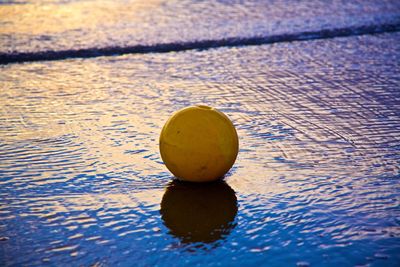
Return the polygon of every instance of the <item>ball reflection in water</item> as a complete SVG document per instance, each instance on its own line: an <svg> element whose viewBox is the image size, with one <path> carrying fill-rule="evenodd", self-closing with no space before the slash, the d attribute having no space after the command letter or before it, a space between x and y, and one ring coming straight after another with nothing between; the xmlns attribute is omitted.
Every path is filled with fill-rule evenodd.
<svg viewBox="0 0 400 267"><path fill-rule="evenodd" d="M170 230L171 234L179 238L185 243L196 242L210 243L218 240L228 235L234 226L234 220L237 213L237 200L234 192L231 187L221 180L215 182L200 184L174 180L167 188L162 200L160 213L165 224Z"/></svg>

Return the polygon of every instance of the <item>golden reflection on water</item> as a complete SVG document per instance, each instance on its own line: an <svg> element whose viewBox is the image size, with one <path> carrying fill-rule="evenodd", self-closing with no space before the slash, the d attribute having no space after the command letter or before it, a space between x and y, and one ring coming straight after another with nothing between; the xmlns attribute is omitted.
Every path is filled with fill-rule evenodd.
<svg viewBox="0 0 400 267"><path fill-rule="evenodd" d="M156 171L163 170L162 166L151 159L144 157L143 153L133 153L137 150L144 149L148 155L158 156L158 131L167 115L163 116L156 116L150 119L143 112L152 100L148 99L148 103L142 99L142 95L154 95L153 87L143 86L133 87L129 78L116 77L109 73L109 69L103 68L96 63L86 62L82 64L77 63L68 75L57 67L63 67L63 63L56 63L45 72L40 64L31 64L21 71L18 67L9 69L3 83L3 90L0 96L1 120L4 127L0 128L0 135L4 141L13 142L27 142L40 147L40 153L44 155L56 152L61 148L42 145L42 140L57 140L65 145L61 149L73 152L78 148L83 152L78 155L80 161L90 163L95 159L98 163L95 167L96 173L113 172L125 166L138 167L143 175L152 174ZM32 177L39 185L62 181L65 177L55 180L50 178L58 174L50 170L42 169L39 177ZM114 83L125 84L122 88ZM53 157L49 157L49 166ZM69 166L70 170L74 170L73 166ZM78 167L73 171L79 171Z"/></svg>
<svg viewBox="0 0 400 267"><path fill-rule="evenodd" d="M38 35L71 31L81 29L83 24L88 31L100 27L110 27L125 21L132 23L139 22L141 12L151 9L159 5L161 1L155 0L148 1L73 1L61 4L57 2L46 1L40 4L41 1L35 1L20 5L10 4L11 5L4 4L0 5L0 22L2 22L0 29L0 34L13 34L17 33L21 34Z"/></svg>
<svg viewBox="0 0 400 267"><path fill-rule="evenodd" d="M73 60L62 62L38 63L10 66L2 74L2 90L0 100L2 126L0 130L0 134L3 140L15 143L33 143L41 149L40 154L51 154L59 149L42 145L41 140L59 140L66 143L62 148L80 161L74 165L64 166L67 174L61 175L57 172L57 168L51 168L54 156L47 157L48 161L37 165L33 159L27 172L40 172L40 176L31 176L28 186L43 185L59 182L66 182L82 171L94 173L116 173L128 170L140 173L140 176L132 175L128 178L145 182L145 177L158 174L167 170L160 162L158 147L158 139L161 128L171 113L177 109L176 99L189 99L203 101L205 93L216 98L223 104L230 99L218 97L223 89L235 88L235 84L226 82L221 90L221 84L193 82L190 78L191 70L180 69L183 77L171 78L168 72L177 72L176 65L181 65L185 60L173 54L154 57L150 56L129 56L91 60ZM286 138L289 134L281 133L282 138L270 141L252 136L252 132L239 127L238 132L244 151L239 153L237 162L229 174L227 180L230 186L237 192L261 194L280 194L288 191L288 183L280 177L289 177L285 180L306 179L311 175L328 175L332 172L330 168L315 168L311 167L292 169L290 163L275 162L273 158L285 158L294 162L312 162L322 159L327 161L326 166L342 156L339 143L322 143L313 141L314 136L308 137L311 141ZM277 110L281 112L296 113L288 102L263 101L261 105L264 110ZM236 113L232 116L235 126L249 126L255 119L249 114ZM287 120L284 116L278 122L272 117L264 117L259 121L271 124L267 130L274 132L271 127ZM249 100L239 99L245 109L255 104ZM336 168L335 174L349 173L349 168ZM307 131L315 135L322 131L318 129ZM364 160L357 163L369 165L370 161ZM333 155L329 157L324 156L327 150ZM7 166L7 162L0 162L0 166ZM180 107L188 104L181 102ZM235 99L234 94L230 98Z"/></svg>
<svg viewBox="0 0 400 267"><path fill-rule="evenodd" d="M219 50L201 52L136 55L91 59L81 59L5 66L2 70L2 89L0 93L0 135L3 142L18 146L25 146L22 155L15 154L1 161L0 166L9 169L16 161L28 178L23 178L27 188L55 183L67 183L80 173L101 174L117 174L109 182L120 182L127 179L150 186L149 177L164 177L154 182L154 186L164 188L166 168L162 165L158 150L158 139L162 126L173 111L196 102L207 102L216 107L225 107L232 111L232 119L238 130L242 150L235 165L226 178L229 185L238 193L245 194L275 195L291 191L311 189L331 176L339 177L332 184L346 184L346 178L358 173L379 174L399 171L394 158L384 157L390 146L378 148L377 137L394 141L396 132L383 135L385 128L374 130L363 126L378 123L370 119L371 110L351 106L353 102L347 103L344 112L347 116L327 115L329 105L299 93L295 90L302 79L290 73L273 78L280 66L260 66L258 61L259 55L286 54L286 49L280 51L278 47ZM270 71L269 76L253 74L251 69L244 71L238 59L244 56L250 60L249 65L256 71ZM363 181L352 179L352 188L363 187ZM218 80L218 76L238 75L238 79ZM282 87L288 88L285 96L278 93ZM247 74L254 80L247 81ZM304 107L313 108L305 112Z"/></svg>

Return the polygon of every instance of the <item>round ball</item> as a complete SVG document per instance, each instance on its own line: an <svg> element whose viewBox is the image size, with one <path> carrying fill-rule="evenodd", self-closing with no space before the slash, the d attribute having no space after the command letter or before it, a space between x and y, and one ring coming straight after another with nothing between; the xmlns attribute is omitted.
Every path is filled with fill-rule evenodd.
<svg viewBox="0 0 400 267"><path fill-rule="evenodd" d="M193 182L207 182L219 179L231 168L235 161L238 153L239 146L237 133L234 126L227 116L216 109L206 106L192 106L178 111L169 118L162 130L159 143L161 156L166 166L178 179Z"/></svg>

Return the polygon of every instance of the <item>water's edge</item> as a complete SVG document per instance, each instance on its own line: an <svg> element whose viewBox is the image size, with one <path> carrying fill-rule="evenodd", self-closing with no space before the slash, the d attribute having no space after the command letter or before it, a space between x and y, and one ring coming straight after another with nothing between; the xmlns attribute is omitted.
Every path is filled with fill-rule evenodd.
<svg viewBox="0 0 400 267"><path fill-rule="evenodd" d="M162 53L175 52L190 50L201 50L224 47L250 46L286 42L324 39L340 37L358 36L372 34L377 34L400 31L400 23L394 23L392 24L368 25L357 27L350 27L330 29L325 29L316 31L312 31L274 35L270 36L256 36L245 38L238 37L215 40L203 40L175 43L164 43L148 45L121 46L103 47L94 47L74 50L74 49L54 51L24 52L0 53L0 65L16 63L56 60L61 60L71 58L91 58L103 56L113 56L127 54Z"/></svg>

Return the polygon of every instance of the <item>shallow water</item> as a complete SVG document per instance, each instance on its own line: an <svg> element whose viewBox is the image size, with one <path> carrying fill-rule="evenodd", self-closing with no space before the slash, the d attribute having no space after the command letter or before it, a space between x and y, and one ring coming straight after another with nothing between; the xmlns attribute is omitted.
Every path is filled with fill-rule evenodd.
<svg viewBox="0 0 400 267"><path fill-rule="evenodd" d="M387 34L237 48L229 48L162 54L131 55L20 64L1 66L0 116L0 257L2 265L72 265L171 266L189 265L232 266L339 266L369 265L374 266L396 266L400 261L400 186L399 182L400 144L400 71L400 34ZM228 115L236 126L240 139L240 152L236 163L223 182L199 187L172 182L173 178L162 163L158 151L158 137L162 126L172 112L183 107L201 103L216 107Z"/></svg>
<svg viewBox="0 0 400 267"><path fill-rule="evenodd" d="M209 0L203 1L181 0L35 0L0 0L0 52L32 52L121 46L148 45L170 43L177 44L190 41L217 40L228 38L241 38L278 35L330 29L353 28L367 25L400 24L400 2L391 0L332 0L328 1L314 0L301 1L283 0L250 0L246 1L234 0Z"/></svg>

